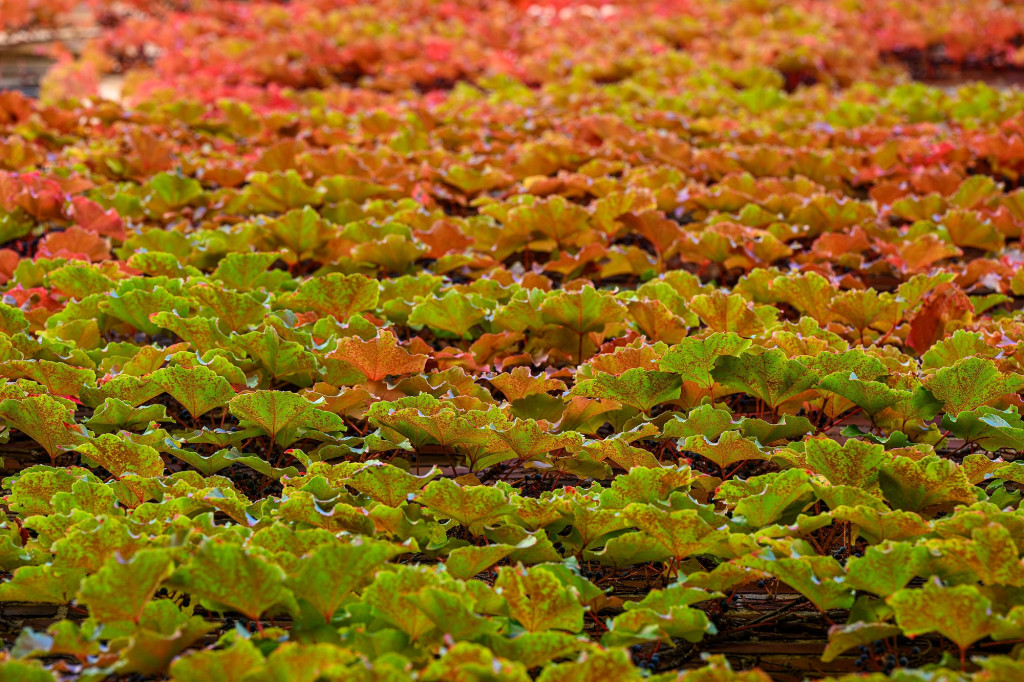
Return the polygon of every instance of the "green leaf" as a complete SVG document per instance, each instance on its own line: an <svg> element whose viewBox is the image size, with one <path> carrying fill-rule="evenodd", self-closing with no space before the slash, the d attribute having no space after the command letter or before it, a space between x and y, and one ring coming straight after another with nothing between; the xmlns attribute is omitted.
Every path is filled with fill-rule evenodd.
<svg viewBox="0 0 1024 682"><path fill-rule="evenodd" d="M993 633L999 625L994 615L991 601L974 585L959 585L948 587L941 585L937 578L932 578L920 589L903 589L888 597L886 601L893 609L899 626L907 636L915 636L935 631L951 640L963 651L972 644Z"/></svg>
<svg viewBox="0 0 1024 682"><path fill-rule="evenodd" d="M195 651L177 658L171 663L170 670L171 679L175 682L242 682L246 675L262 666L264 661L263 655L254 643L249 639L237 636L228 648Z"/></svg>
<svg viewBox="0 0 1024 682"><path fill-rule="evenodd" d="M125 620L138 623L144 608L156 593L163 581L172 574L173 563L168 551L161 549L142 549L127 562L118 555L107 560L98 572L86 578L82 583L76 599L87 607L92 618L105 622Z"/></svg>
<svg viewBox="0 0 1024 682"><path fill-rule="evenodd" d="M626 507L624 513L630 522L664 549L674 560L679 561L689 556L703 553L709 544L728 537L728 530L714 528L701 518L698 512L693 510L665 511L645 504L633 503Z"/></svg>
<svg viewBox="0 0 1024 682"><path fill-rule="evenodd" d="M238 355L246 354L262 368L261 386L266 386L274 379L282 379L303 387L311 385L317 374L316 358L302 343L284 340L275 327L267 326L262 332L256 331L241 335L233 335L231 340Z"/></svg>
<svg viewBox="0 0 1024 682"><path fill-rule="evenodd" d="M862 557L852 557L847 562L847 582L853 589L865 591L884 597L891 595L904 587L926 567L928 550L923 546L916 546L906 542L890 542L877 545L871 545L866 548Z"/></svg>
<svg viewBox="0 0 1024 682"><path fill-rule="evenodd" d="M835 625L829 628L828 635L828 645L822 655L821 660L827 663L832 662L842 654L856 646L867 646L876 641L882 640L899 635L902 631L897 626L885 623L854 622L843 625Z"/></svg>
<svg viewBox="0 0 1024 682"><path fill-rule="evenodd" d="M770 423L760 419L748 418L742 418L739 423L739 429L744 437L755 439L761 446L768 446L783 441L793 440L815 431L814 425L805 417L789 415L784 415L778 423Z"/></svg>
<svg viewBox="0 0 1024 682"><path fill-rule="evenodd" d="M216 624L208 623L198 616L191 615L192 609L181 609L171 600L161 599L147 603L139 627L129 636L127 649L123 651L118 669L120 673L136 673L153 676L162 674L175 656L194 644L198 639L217 628Z"/></svg>
<svg viewBox="0 0 1024 682"><path fill-rule="evenodd" d="M622 648L604 649L584 651L576 661L556 664L545 667L537 682L598 682L606 680L614 680L618 682L641 682L645 679L633 664L626 650Z"/></svg>
<svg viewBox="0 0 1024 682"><path fill-rule="evenodd" d="M1005 448L1020 450L1024 449L1024 422L1015 407L1004 410L998 410L991 407L983 406L978 408L962 412L954 416L947 414L942 417L942 427L968 443L975 444L989 452Z"/></svg>
<svg viewBox="0 0 1024 682"><path fill-rule="evenodd" d="M562 630L579 633L583 627L584 607L579 603L578 592L575 587L564 585L555 574L538 565L527 569L520 564L514 567L502 566L498 571L498 576L495 582L495 589L507 603L510 615L528 632L537 632L547 630Z"/></svg>
<svg viewBox="0 0 1024 682"><path fill-rule="evenodd" d="M845 584L842 567L832 556L806 555L777 556L769 548L737 560L743 565L762 571L777 578L799 592L808 599L822 612L832 609L847 609L853 604L854 598L852 590Z"/></svg>
<svg viewBox="0 0 1024 682"><path fill-rule="evenodd" d="M962 412L975 409L1010 394L1019 392L1024 386L1024 376L1017 374L1002 375L993 360L987 358L971 357L958 361L955 365L938 370L934 377L925 382L925 387L941 402L946 413L958 415Z"/></svg>
<svg viewBox="0 0 1024 682"><path fill-rule="evenodd" d="M418 679L428 682L446 682L450 680L502 680L502 682L530 682L531 678L522 663L496 658L489 648L467 642L459 642L453 647L447 650L441 658L433 661L424 669Z"/></svg>
<svg viewBox="0 0 1024 682"><path fill-rule="evenodd" d="M693 436L680 443L682 449L696 453L714 463L724 472L725 468L742 461L758 459L765 460L769 458L767 453L762 450L757 441L745 437L738 431L727 431L722 433L717 442L712 442L704 436Z"/></svg>
<svg viewBox="0 0 1024 682"><path fill-rule="evenodd" d="M440 298L434 295L418 299L408 319L409 325L427 326L436 331L446 332L462 339L472 338L470 331L478 324L484 321L488 314L483 297L463 293L452 289Z"/></svg>
<svg viewBox="0 0 1024 682"><path fill-rule="evenodd" d="M94 432L107 433L122 430L136 430L145 427L154 422L173 422L172 418L168 416L164 405L149 405L142 407L134 407L130 404L116 398L107 397L99 407L95 409L93 414L84 424Z"/></svg>
<svg viewBox="0 0 1024 682"><path fill-rule="evenodd" d="M209 603L213 610L234 610L256 621L262 613L286 597L289 591L284 586L285 574L279 567L249 553L241 546L214 539L205 542L194 556L171 576L168 583Z"/></svg>
<svg viewBox="0 0 1024 682"><path fill-rule="evenodd" d="M678 490L688 490L695 477L691 469L687 466L674 467L635 468L623 475L616 476L608 489L600 493L600 510L594 511L621 509L633 502L654 503L667 500L672 493Z"/></svg>
<svg viewBox="0 0 1024 682"><path fill-rule="evenodd" d="M750 346L751 341L731 332L716 332L704 338L689 337L682 340L670 349L660 361L659 368L663 371L679 374L683 381L695 383L706 389L710 389L714 383L712 372L720 358L728 356L737 356Z"/></svg>
<svg viewBox="0 0 1024 682"><path fill-rule="evenodd" d="M11 379L28 378L46 387L49 392L58 395L79 397L83 387L95 387L96 377L92 370L79 367L74 367L62 362L55 362L47 360L8 360L0 364L0 376Z"/></svg>
<svg viewBox="0 0 1024 682"><path fill-rule="evenodd" d="M813 500L813 490L810 485L808 473L801 469L789 469L780 473L772 473L754 477L743 481L729 480L722 484L716 496L728 504L735 504L734 513L734 520L741 520L750 528L762 528L775 523L789 524L793 522L798 514Z"/></svg>
<svg viewBox="0 0 1024 682"><path fill-rule="evenodd" d="M286 584L297 598L306 600L321 614L326 622L330 622L332 616L342 603L353 591L372 579L379 567L407 549L386 543L358 538L349 543L339 543L323 546L305 557L296 576L287 580Z"/></svg>
<svg viewBox="0 0 1024 682"><path fill-rule="evenodd" d="M239 421L243 427L254 426L271 437L284 448L303 437L303 430L322 433L346 431L346 425L339 416L316 408L314 404L301 395L283 391L262 390L238 395L229 402L229 410Z"/></svg>
<svg viewBox="0 0 1024 682"><path fill-rule="evenodd" d="M873 489L877 490L878 473L885 462L889 460L882 446L850 438L841 446L836 441L826 438L811 438L804 441L806 463L818 474L822 475L833 485L847 485L869 491Z"/></svg>
<svg viewBox="0 0 1024 682"><path fill-rule="evenodd" d="M484 526L496 522L506 515L515 511L515 507L509 503L506 494L501 489L488 486L461 486L450 479L442 478L430 482L423 491L416 497L416 501L439 516L452 519L475 535L481 534Z"/></svg>
<svg viewBox="0 0 1024 682"><path fill-rule="evenodd" d="M189 368L174 366L161 369L151 374L148 378L183 406L193 418L198 418L212 409L226 405L236 394L227 380L206 366L199 365Z"/></svg>
<svg viewBox="0 0 1024 682"><path fill-rule="evenodd" d="M889 410L904 421L915 418L930 419L938 412L939 405L927 399L923 392L916 392L894 389L879 381L864 381L851 374L836 373L825 377L819 384L819 388L836 394L850 401L863 409L866 414L872 417Z"/></svg>
<svg viewBox="0 0 1024 682"><path fill-rule="evenodd" d="M648 415L655 405L680 398L681 378L675 373L654 371L638 368L632 368L619 375L615 375L603 372L598 373L595 378L579 381L568 395L611 399L635 408Z"/></svg>
<svg viewBox="0 0 1024 682"><path fill-rule="evenodd" d="M834 520L850 522L854 527L853 537L862 536L871 543L879 543L885 540L899 540L916 538L930 533L932 528L930 523L914 512L896 510L880 509L864 505L852 506L840 506L834 508L832 512Z"/></svg>
<svg viewBox="0 0 1024 682"><path fill-rule="evenodd" d="M917 461L903 456L895 457L879 471L879 483L886 500L896 509L921 512L935 508L946 507L957 504L970 504L977 500L979 491L968 481L963 470L950 460L941 458L937 455L929 455Z"/></svg>
<svg viewBox="0 0 1024 682"><path fill-rule="evenodd" d="M674 606L667 609L659 609L635 608L617 616L608 623L609 631L603 635L601 641L604 646L626 646L654 641L659 641L669 645L673 645L673 639L683 639L692 643L700 642L706 634L716 634L717 630L704 611L686 606Z"/></svg>
<svg viewBox="0 0 1024 682"><path fill-rule="evenodd" d="M409 497L442 473L434 467L424 476L412 475L392 465L372 460L345 480L346 485L370 497L377 502L392 507L398 507L411 498Z"/></svg>
<svg viewBox="0 0 1024 682"><path fill-rule="evenodd" d="M732 413L725 409L719 409L705 403L694 408L684 417L675 412L666 414L671 418L662 424L662 437L669 438L685 439L693 436L703 436L710 440L717 440L723 432L737 429L740 425L732 420Z"/></svg>
<svg viewBox="0 0 1024 682"><path fill-rule="evenodd" d="M529 537L518 546L503 544L492 544L484 546L468 546L456 548L450 552L445 563L446 571L457 579L468 580L487 569L506 557L518 548L523 548L536 544L536 538Z"/></svg>
<svg viewBox="0 0 1024 682"><path fill-rule="evenodd" d="M74 411L69 402L47 395L40 395L17 399L6 399L0 402L0 417L13 427L24 433L41 445L53 461L63 450L83 441L86 435L82 427L74 423Z"/></svg>
<svg viewBox="0 0 1024 682"><path fill-rule="evenodd" d="M266 270L281 257L278 253L256 253L234 252L225 255L218 263L216 268L210 278L222 282L226 288L241 291L247 291L271 284L271 279ZM281 272L283 276L288 277L287 273Z"/></svg>
<svg viewBox="0 0 1024 682"><path fill-rule="evenodd" d="M144 477L154 477L162 475L164 471L164 463L158 452L152 448L112 434L105 434L78 445L76 450L93 462L107 470L116 478L122 478L125 474L132 473Z"/></svg>
<svg viewBox="0 0 1024 682"><path fill-rule="evenodd" d="M76 593L83 577L83 572L78 570L59 570L48 564L39 566L23 566L15 570L12 578L0 584L0 601L9 602L47 603L52 604L67 604Z"/></svg>
<svg viewBox="0 0 1024 682"><path fill-rule="evenodd" d="M375 309L379 298L380 285L377 281L360 274L344 275L337 272L326 275L312 278L303 283L290 298L290 303L299 310L312 310L324 315L330 315L340 321L347 321L353 314Z"/></svg>
<svg viewBox="0 0 1024 682"><path fill-rule="evenodd" d="M14 658L0 659L0 678L12 682L57 682L57 679L52 672L42 666L38 661L28 660L21 660Z"/></svg>
<svg viewBox="0 0 1024 682"><path fill-rule="evenodd" d="M412 597L427 587L441 586L441 579L436 572L425 566L401 565L393 569L378 572L373 581L363 592L363 601L371 605L382 619L402 630L414 642L424 635L436 628L435 622L412 601Z"/></svg>
<svg viewBox="0 0 1024 682"><path fill-rule="evenodd" d="M624 321L627 311L625 307L611 292L596 290L593 286L587 285L576 291L559 290L548 295L539 306L543 324L552 332L549 337L552 345L562 351L574 361L580 363L597 349L591 335L603 337L607 327Z"/></svg>
<svg viewBox="0 0 1024 682"><path fill-rule="evenodd" d="M773 410L788 400L792 399L816 385L819 379L817 373L796 360L788 359L783 352L777 349L772 349L759 354L745 353L737 357L726 356L719 359L712 374L716 381L727 387L761 399Z"/></svg>

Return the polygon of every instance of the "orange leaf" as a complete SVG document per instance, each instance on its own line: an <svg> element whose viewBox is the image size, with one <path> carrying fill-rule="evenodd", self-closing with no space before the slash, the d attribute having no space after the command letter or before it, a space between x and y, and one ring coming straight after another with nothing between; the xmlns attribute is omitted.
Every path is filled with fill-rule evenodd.
<svg viewBox="0 0 1024 682"><path fill-rule="evenodd" d="M378 331L378 336L368 341L364 341L357 337L348 337L340 339L337 349L326 357L341 360L353 366L371 381L379 381L390 375L401 375L422 372L428 357L424 355L414 355L397 345L397 340L391 331Z"/></svg>
<svg viewBox="0 0 1024 682"><path fill-rule="evenodd" d="M974 307L967 295L960 289L944 283L929 295L921 309L910 322L910 331L906 343L918 353L923 353L945 335L947 322L963 318L965 314L973 312Z"/></svg>
<svg viewBox="0 0 1024 682"><path fill-rule="evenodd" d="M47 258L56 258L60 257L95 262L106 260L110 258L110 241L76 225L62 232L51 232L43 238L39 245L37 256Z"/></svg>

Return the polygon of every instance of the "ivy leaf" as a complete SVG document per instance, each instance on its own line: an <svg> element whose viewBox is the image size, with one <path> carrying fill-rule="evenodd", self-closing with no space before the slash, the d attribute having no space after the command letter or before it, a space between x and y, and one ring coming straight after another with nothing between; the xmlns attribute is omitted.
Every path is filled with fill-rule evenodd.
<svg viewBox="0 0 1024 682"><path fill-rule="evenodd" d="M583 627L584 607L580 604L578 592L575 587L564 585L555 574L539 566L527 568L520 564L514 567L500 567L494 588L507 603L510 615L528 632L537 632L547 630L562 630L579 633Z"/></svg>
<svg viewBox="0 0 1024 682"><path fill-rule="evenodd" d="M814 425L805 417L789 415L784 415L778 423L772 423L759 419L743 417L739 423L739 429L743 436L755 439L761 446L768 446L782 441L786 441L798 438L815 431Z"/></svg>
<svg viewBox="0 0 1024 682"><path fill-rule="evenodd" d="M0 417L13 427L23 432L42 446L53 462L59 454L67 448L83 441L86 435L82 427L74 423L74 411L70 402L48 395L39 395L16 399L6 399L0 402Z"/></svg>
<svg viewBox="0 0 1024 682"><path fill-rule="evenodd" d="M440 471L433 467L425 476L415 476L393 465L371 460L345 480L346 485L368 496L379 503L391 507L399 507L408 500L410 496L439 475Z"/></svg>
<svg viewBox="0 0 1024 682"><path fill-rule="evenodd" d="M1024 450L1024 422L1015 408L1000 410L991 407L983 406L978 408L962 412L955 416L943 415L942 427L967 443L974 444L990 452L1005 448L1016 450Z"/></svg>
<svg viewBox="0 0 1024 682"><path fill-rule="evenodd" d="M923 369L937 369L953 365L959 360L973 356L986 357L993 357L998 353L998 349L993 347L988 344L982 334L959 329L953 335L938 341L926 352L921 357Z"/></svg>
<svg viewBox="0 0 1024 682"><path fill-rule="evenodd" d="M917 461L903 456L895 457L879 471L879 483L886 500L896 509L919 512L955 504L970 504L976 501L980 491L970 484L963 470L950 460L941 458L937 455L929 455Z"/></svg>
<svg viewBox="0 0 1024 682"><path fill-rule="evenodd" d="M902 419L907 420L915 418L930 419L938 412L940 405L934 401L927 400L927 392L917 392L895 389L879 381L864 381L851 374L840 372L823 378L819 385L820 388L845 398L863 409L868 416L874 416L890 410Z"/></svg>
<svg viewBox="0 0 1024 682"><path fill-rule="evenodd" d="M923 546L916 546L907 542L889 542L868 546L861 557L853 557L848 560L846 582L854 589L870 592L884 598L905 587L908 582L924 570L928 561L928 549Z"/></svg>
<svg viewBox="0 0 1024 682"><path fill-rule="evenodd" d="M672 492L679 490L688 490L695 477L693 471L687 466L674 467L635 468L623 475L615 476L610 487L600 493L601 510L623 509L631 502L650 503L657 503L668 499Z"/></svg>
<svg viewBox="0 0 1024 682"><path fill-rule="evenodd" d="M223 283L226 288L238 291L250 291L268 283L267 269L281 257L278 253L256 253L235 252L227 254L219 260L211 278Z"/></svg>
<svg viewBox="0 0 1024 682"><path fill-rule="evenodd" d="M663 371L672 372L680 375L683 381L694 383L709 391L715 383L711 373L720 357L737 356L750 346L751 341L731 332L718 332L703 338L687 337L669 349L660 361L659 368Z"/></svg>
<svg viewBox="0 0 1024 682"><path fill-rule="evenodd" d="M673 639L683 639L692 643L700 642L706 634L716 634L717 630L704 611L686 606L675 606L662 610L639 608L631 609L617 616L608 623L608 631L601 638L603 646L628 646L657 640L671 646Z"/></svg>
<svg viewBox="0 0 1024 682"><path fill-rule="evenodd" d="M885 462L889 460L882 446L850 438L841 446L836 441L826 438L811 438L804 441L806 463L818 474L822 475L833 485L851 486L865 490L877 489L878 473Z"/></svg>
<svg viewBox="0 0 1024 682"><path fill-rule="evenodd" d="M155 422L173 422L172 418L168 416L164 405L149 405L139 408L116 398L107 397L99 407L95 408L92 416L84 424L94 432L107 433L122 430L136 430Z"/></svg>
<svg viewBox="0 0 1024 682"><path fill-rule="evenodd" d="M290 304L301 310L311 310L326 316L330 315L340 321L346 321L354 314L375 309L379 298L380 285L377 281L360 274L344 275L337 272L312 278L303 283L290 298Z"/></svg>
<svg viewBox="0 0 1024 682"><path fill-rule="evenodd" d="M125 561L118 555L107 560L97 573L89 576L83 581L79 590L77 600L87 606L91 617L101 621L130 621L138 624L144 608L154 596L162 583L173 572L173 562L166 549L143 549L135 553L131 560Z"/></svg>
<svg viewBox="0 0 1024 682"><path fill-rule="evenodd" d="M197 418L213 409L227 404L236 394L227 380L208 367L201 365L188 368L177 365L160 369L149 375L149 379L183 406L193 418Z"/></svg>
<svg viewBox="0 0 1024 682"><path fill-rule="evenodd" d="M880 509L864 505L850 506L840 505L833 508L832 515L835 520L850 522L854 527L854 537L859 536L863 537L875 545L885 540L896 540L913 539L930 533L933 529L929 522L916 513L907 511Z"/></svg>
<svg viewBox="0 0 1024 682"><path fill-rule="evenodd" d="M82 387L95 387L96 379L95 373L91 370L79 367L73 367L62 362L55 362L47 360L8 360L0 364L0 376L11 379L28 378L46 387L51 394L80 397Z"/></svg>
<svg viewBox="0 0 1024 682"><path fill-rule="evenodd" d="M539 306L543 324L556 332L564 332L564 339L557 333L552 338L560 349L576 362L581 363L596 350L596 345L590 335L603 337L606 330L610 325L616 325L624 320L627 312L626 307L609 292L596 290L593 286L587 285L576 291L560 290L547 296Z"/></svg>
<svg viewBox="0 0 1024 682"><path fill-rule="evenodd" d="M497 543L484 546L467 546L456 548L450 552L445 563L446 571L457 579L468 580L487 569L506 557L517 549L524 549L536 544L536 537L528 536L524 541L515 546Z"/></svg>
<svg viewBox="0 0 1024 682"><path fill-rule="evenodd" d="M496 679L509 682L529 682L532 678L528 675L525 667L518 661L503 660L495 656L489 648L462 640L446 651L441 658L431 661L417 678L426 682L439 682L469 679L475 680ZM475 626L473 622L461 622L464 627ZM456 619L450 619L452 627L460 624ZM456 598L451 592L444 592L451 598ZM486 633L479 631L478 636Z"/></svg>
<svg viewBox="0 0 1024 682"><path fill-rule="evenodd" d="M576 661L545 666L537 682L596 682L602 680L616 680L616 682L641 682L645 679L631 660L625 648L611 648L606 650L598 649L583 652Z"/></svg>
<svg viewBox="0 0 1024 682"><path fill-rule="evenodd" d="M427 633L435 629L436 625L429 615L419 608L412 599L425 588L441 585L438 573L425 566L400 565L391 569L378 572L371 584L363 591L363 601L373 606L374 610L387 622L397 627L414 642Z"/></svg>
<svg viewBox="0 0 1024 682"><path fill-rule="evenodd" d="M463 339L471 338L470 330L487 318L488 312L484 299L479 296L469 295L452 289L441 297L433 295L418 300L408 319L409 325L427 326L434 330L442 331Z"/></svg>
<svg viewBox="0 0 1024 682"><path fill-rule="evenodd" d="M772 473L754 477L741 482L734 480L726 481L720 488L716 497L730 504L735 502L734 520L741 520L750 528L762 528L777 523L790 523L796 518L797 514L813 500L813 490L810 485L808 475L803 469L789 469L780 473Z"/></svg>
<svg viewBox="0 0 1024 682"><path fill-rule="evenodd" d="M727 356L720 358L712 374L717 381L727 387L761 399L774 411L781 404L800 395L817 384L819 379L818 374L798 361L787 358L783 352L777 349L772 349L759 354L745 353L739 357Z"/></svg>
<svg viewBox="0 0 1024 682"><path fill-rule="evenodd" d="M300 438L302 430L321 432L340 432L346 429L345 423L339 416L318 409L306 398L290 392L261 390L238 395L229 402L230 413L238 419L243 427L254 426L272 438L282 447L286 447Z"/></svg>
<svg viewBox="0 0 1024 682"><path fill-rule="evenodd" d="M178 657L170 665L170 675L173 682L242 682L246 675L262 666L264 662L264 656L250 639L239 637L234 639L229 647L215 650L199 650Z"/></svg>
<svg viewBox="0 0 1024 682"><path fill-rule="evenodd" d="M327 357L344 361L355 368L365 376L368 381L380 381L389 376L399 376L423 372L428 356L419 354L412 354L398 346L397 340L392 332L382 329L375 338L365 341L353 336L340 339L336 350L330 353Z"/></svg>
<svg viewBox="0 0 1024 682"><path fill-rule="evenodd" d="M111 473L114 477L119 479L129 472L144 477L154 477L162 475L164 471L164 463L158 452L152 448L112 434L105 434L78 445L76 450Z"/></svg>
<svg viewBox="0 0 1024 682"><path fill-rule="evenodd" d="M856 646L865 646L877 641L900 635L902 631L899 627L886 623L853 622L842 625L835 625L830 627L828 633L828 645L822 654L821 661L828 663L833 661L846 651Z"/></svg>
<svg viewBox="0 0 1024 682"><path fill-rule="evenodd" d="M258 620L262 613L286 597L289 591L284 586L285 574L279 567L249 553L240 546L216 538L205 542L194 556L171 576L168 583L179 589L209 602L214 610L235 610L251 620Z"/></svg>
<svg viewBox="0 0 1024 682"><path fill-rule="evenodd" d="M209 623L199 616L191 615L192 608L182 609L169 599L154 600L145 605L139 625L131 635L127 648L121 653L122 659L118 668L121 673L138 673L144 676L154 676L162 674L175 656L194 644L197 640L218 627L213 623Z"/></svg>
<svg viewBox="0 0 1024 682"><path fill-rule="evenodd" d="M281 503L277 511L279 516L283 519L294 522L304 523L336 533L343 531L364 535L374 535L374 523L365 509L348 504L342 500L341 495L328 499L318 499L310 492L303 490L291 492L286 500Z"/></svg>
<svg viewBox="0 0 1024 682"><path fill-rule="evenodd" d="M623 511L630 522L668 552L677 562L689 556L704 552L709 543L725 538L729 534L726 528L715 529L702 518L696 510L665 511L645 504L632 503Z"/></svg>
<svg viewBox="0 0 1024 682"><path fill-rule="evenodd" d="M39 566L23 566L15 570L12 578L0 584L0 600L7 602L22 602L56 604L67 604L76 593L85 573L79 570L59 570L49 563Z"/></svg>
<svg viewBox="0 0 1024 682"><path fill-rule="evenodd" d="M476 486L462 486L450 479L442 478L430 482L416 498L419 503L439 516L450 518L469 530L473 535L479 535L485 525L495 522L506 515L515 511L515 507L509 503L505 492L498 488L480 485Z"/></svg>
<svg viewBox="0 0 1024 682"><path fill-rule="evenodd" d="M266 386L274 379L283 379L301 386L311 385L317 371L316 357L300 342L284 340L275 327L267 326L262 332L256 331L241 335L232 335L231 340L233 349L238 356L247 355L261 367L263 372L261 385ZM328 381L334 380L328 376Z"/></svg>
<svg viewBox="0 0 1024 682"><path fill-rule="evenodd" d="M731 332L746 336L751 336L762 331L765 325L748 301L738 294L727 294L716 289L713 293L694 296L689 303L690 308L713 332Z"/></svg>
<svg viewBox="0 0 1024 682"><path fill-rule="evenodd" d="M635 408L646 414L656 405L680 398L681 379L676 373L653 371L640 368L628 369L618 376L602 372L593 379L580 380L568 395L571 396L611 399Z"/></svg>
<svg viewBox="0 0 1024 682"><path fill-rule="evenodd" d="M1019 392L1024 386L1024 376L1017 374L1002 375L993 360L987 358L971 357L959 361L951 367L945 367L937 371L934 377L925 382L925 387L941 402L946 413L958 415L962 412L975 409L1010 394Z"/></svg>
<svg viewBox="0 0 1024 682"><path fill-rule="evenodd" d="M306 600L328 622L348 595L372 578L379 567L400 554L409 550L398 546L357 537L351 543L335 543L323 546L305 557L296 576L287 580L286 584L297 598Z"/></svg>
<svg viewBox="0 0 1024 682"><path fill-rule="evenodd" d="M716 443L703 436L693 436L680 443L683 449L696 453L717 465L724 475L725 469L738 462L756 459L765 461L769 458L756 441L745 437L738 431L724 431Z"/></svg>
<svg viewBox="0 0 1024 682"><path fill-rule="evenodd" d="M723 432L737 429L740 425L732 421L732 413L725 409L719 409L705 403L694 408L683 418L677 413L669 413L670 419L662 424L662 437L669 438L685 439L694 436L703 436L710 440L717 440Z"/></svg>
<svg viewBox="0 0 1024 682"><path fill-rule="evenodd" d="M509 373L499 374L490 379L491 383L500 391L507 401L511 403L533 395L545 394L556 391L561 392L566 391L566 384L560 380L548 378L544 373L533 377L528 367L516 367Z"/></svg>
<svg viewBox="0 0 1024 682"><path fill-rule="evenodd" d="M586 441L581 451L597 461L611 460L624 470L629 471L633 468L638 467L660 468L661 464L651 451L630 444L634 442L657 433L657 427L648 423L637 427L629 431L620 432L606 438ZM581 453L577 453L576 458L579 464Z"/></svg>
<svg viewBox="0 0 1024 682"><path fill-rule="evenodd" d="M934 577L920 589L903 589L888 597L886 603L893 608L898 624L905 634L911 637L935 631L953 641L963 652L972 644L993 633L999 625L994 615L991 601L974 585L944 586Z"/></svg>
<svg viewBox="0 0 1024 682"><path fill-rule="evenodd" d="M825 612L831 609L847 609L853 604L854 598L852 590L845 585L842 566L831 556L810 555L794 556L776 556L769 548L737 560L743 565L762 571L777 578L799 592L814 604L820 611Z"/></svg>
<svg viewBox="0 0 1024 682"><path fill-rule="evenodd" d="M574 432L555 434L547 432L540 423L531 419L517 419L503 427L493 427L489 432L490 437L486 456L476 460L476 468L480 468L500 458L501 462L513 456L522 461L541 458L546 454L563 449L569 452L576 452L582 447L584 438L579 434Z"/></svg>

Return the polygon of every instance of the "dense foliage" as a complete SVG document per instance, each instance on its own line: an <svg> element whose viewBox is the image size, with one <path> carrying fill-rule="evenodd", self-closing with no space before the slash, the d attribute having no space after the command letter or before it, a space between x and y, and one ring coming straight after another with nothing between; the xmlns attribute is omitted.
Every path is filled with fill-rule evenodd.
<svg viewBox="0 0 1024 682"><path fill-rule="evenodd" d="M886 57L916 51L928 64L1014 64L1024 11L1011 1L973 9L961 2L674 2L613 4L480 2L317 2L166 3L112 20L98 51L128 73L128 103L0 95L0 407L6 522L0 525L0 607L53 605L52 619L9 626L0 679L349 680L637 680L772 680L860 671L906 680L1012 680L1024 674L1014 646L1024 639L1024 462L1024 316L1024 188L1024 94L975 84L950 92L913 83ZM782 636L782 654L751 661L740 646ZM74 70L54 75L53 98ZM821 647L791 648L817 633Z"/></svg>

